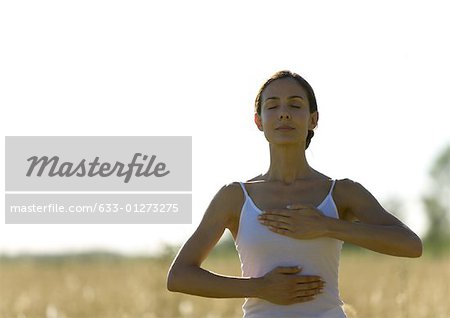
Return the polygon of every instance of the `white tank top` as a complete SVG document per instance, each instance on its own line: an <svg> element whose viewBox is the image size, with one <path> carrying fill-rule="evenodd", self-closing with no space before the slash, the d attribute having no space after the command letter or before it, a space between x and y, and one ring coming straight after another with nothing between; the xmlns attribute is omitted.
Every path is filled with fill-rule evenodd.
<svg viewBox="0 0 450 318"><path fill-rule="evenodd" d="M278 266L298 266L302 268L301 275L319 275L326 283L322 294L317 295L314 300L303 303L299 303L291 305L277 305L259 298L246 298L243 306L244 318L264 318L268 317L299 318L345 318L346 316L342 307L343 303L340 299L338 285L338 271L340 254L343 242L339 240L327 237L304 240L295 239L272 232L265 226L259 223L257 216L262 212L249 196L243 183L239 181L245 196L245 201L241 210L238 232L235 243L239 255L243 277L260 277ZM332 196L335 181L334 179L327 195L317 208L325 215L329 217L338 218L338 212Z"/></svg>

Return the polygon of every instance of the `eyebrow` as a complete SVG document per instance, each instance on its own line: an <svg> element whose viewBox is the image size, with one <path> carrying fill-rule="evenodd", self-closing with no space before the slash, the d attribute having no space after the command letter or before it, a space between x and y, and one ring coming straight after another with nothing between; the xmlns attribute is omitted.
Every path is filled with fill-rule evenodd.
<svg viewBox="0 0 450 318"><path fill-rule="evenodd" d="M290 96L287 98L288 100L297 98L300 99L304 100L305 99L301 96L295 95L294 96ZM281 98L277 97L270 97L266 99L265 98L264 103L270 100L278 100Z"/></svg>

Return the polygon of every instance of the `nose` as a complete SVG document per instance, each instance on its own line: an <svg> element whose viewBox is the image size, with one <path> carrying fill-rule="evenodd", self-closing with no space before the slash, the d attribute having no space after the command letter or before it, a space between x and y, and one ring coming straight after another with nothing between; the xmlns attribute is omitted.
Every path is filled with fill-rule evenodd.
<svg viewBox="0 0 450 318"><path fill-rule="evenodd" d="M291 119L291 116L287 109L283 107L281 107L279 115L279 120L286 119Z"/></svg>

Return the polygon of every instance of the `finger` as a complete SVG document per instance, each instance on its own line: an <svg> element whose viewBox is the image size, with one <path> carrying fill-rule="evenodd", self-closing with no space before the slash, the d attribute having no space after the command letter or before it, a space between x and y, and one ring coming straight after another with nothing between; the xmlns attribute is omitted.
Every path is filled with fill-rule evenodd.
<svg viewBox="0 0 450 318"><path fill-rule="evenodd" d="M311 204L295 203L294 204L290 204L285 207L288 209L303 209L312 207L312 205Z"/></svg>
<svg viewBox="0 0 450 318"><path fill-rule="evenodd" d="M284 228L280 228L271 226L268 226L268 229L278 234L284 235L288 235L292 232L289 230Z"/></svg>
<svg viewBox="0 0 450 318"><path fill-rule="evenodd" d="M308 207L306 207L294 209L290 209L287 213L287 215L291 216L296 215L312 215L315 213L317 213L316 208L312 206ZM297 214L294 214L295 213Z"/></svg>
<svg viewBox="0 0 450 318"><path fill-rule="evenodd" d="M297 266L278 266L277 268L276 266L276 271L279 273L289 274L301 272L302 270L303 269Z"/></svg>
<svg viewBox="0 0 450 318"><path fill-rule="evenodd" d="M324 285L325 283L321 278L320 276L314 275L301 275L297 277L297 283L300 284L305 283L318 282L320 283L321 281Z"/></svg>
<svg viewBox="0 0 450 318"><path fill-rule="evenodd" d="M288 222L290 218L290 217L285 215L279 214L262 214L264 215L259 215L258 218L260 220L278 221L284 222Z"/></svg>
<svg viewBox="0 0 450 318"><path fill-rule="evenodd" d="M324 287L324 283L322 282L314 282L312 283L301 283L297 284L296 290L300 291L301 290L319 290L323 288Z"/></svg>
<svg viewBox="0 0 450 318"><path fill-rule="evenodd" d="M264 219L260 219L259 222L264 225L268 226L272 226L278 228L291 229L292 227L292 226L291 222L281 221L272 220Z"/></svg>
<svg viewBox="0 0 450 318"><path fill-rule="evenodd" d="M285 230L292 231L292 226L290 223L286 223L274 221L265 221L264 220L260 221L261 224L269 227L271 227L275 229L280 229Z"/></svg>
<svg viewBox="0 0 450 318"><path fill-rule="evenodd" d="M305 297L314 296L318 294L319 293L318 290L314 289L310 289L312 290L299 290L295 292L296 297Z"/></svg>
<svg viewBox="0 0 450 318"><path fill-rule="evenodd" d="M299 296L295 298L295 300L297 303L301 303L310 301L314 300L315 297L313 296Z"/></svg>
<svg viewBox="0 0 450 318"><path fill-rule="evenodd" d="M260 216L266 217L267 216L274 216L289 217L293 214L292 213L291 211L283 210L265 210L267 211L263 211L263 212Z"/></svg>

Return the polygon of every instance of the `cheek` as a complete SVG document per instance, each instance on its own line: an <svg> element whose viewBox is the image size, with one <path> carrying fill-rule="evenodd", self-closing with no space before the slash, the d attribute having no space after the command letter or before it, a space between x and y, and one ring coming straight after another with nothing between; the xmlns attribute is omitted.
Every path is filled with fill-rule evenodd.
<svg viewBox="0 0 450 318"><path fill-rule="evenodd" d="M307 122L309 119L309 118L311 115L308 108L307 110L306 108L304 109L299 110L296 112L296 116L299 120Z"/></svg>
<svg viewBox="0 0 450 318"><path fill-rule="evenodd" d="M272 120L273 120L275 112L270 113L268 112L262 112L260 117L263 124L268 122Z"/></svg>

